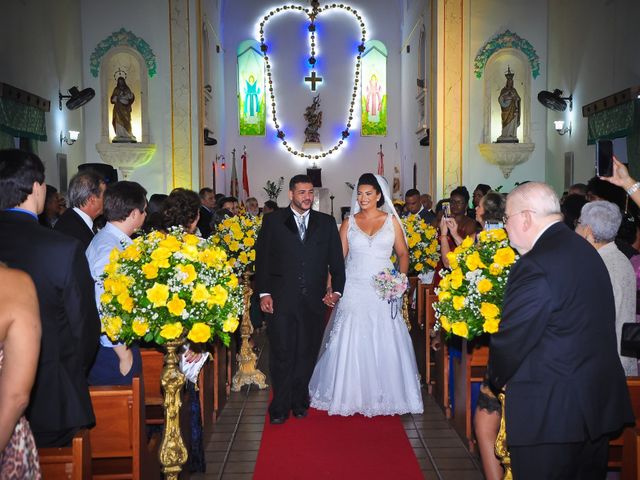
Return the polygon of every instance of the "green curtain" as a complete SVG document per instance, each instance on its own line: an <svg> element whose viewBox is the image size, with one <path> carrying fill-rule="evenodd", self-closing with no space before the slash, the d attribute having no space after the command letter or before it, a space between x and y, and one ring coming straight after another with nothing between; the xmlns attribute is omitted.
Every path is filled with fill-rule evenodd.
<svg viewBox="0 0 640 480"><path fill-rule="evenodd" d="M10 149L15 148L14 139L13 135L0 131L0 150L5 149Z"/></svg>
<svg viewBox="0 0 640 480"><path fill-rule="evenodd" d="M7 98L0 98L0 131L15 137L20 137L38 141L47 141L45 117L45 112L35 107L19 103Z"/></svg>
<svg viewBox="0 0 640 480"><path fill-rule="evenodd" d="M626 137L627 143L627 153L631 175L635 178L640 178L640 100L636 99L623 104L616 106L594 114L588 117L588 144L593 144L600 139L610 139Z"/></svg>

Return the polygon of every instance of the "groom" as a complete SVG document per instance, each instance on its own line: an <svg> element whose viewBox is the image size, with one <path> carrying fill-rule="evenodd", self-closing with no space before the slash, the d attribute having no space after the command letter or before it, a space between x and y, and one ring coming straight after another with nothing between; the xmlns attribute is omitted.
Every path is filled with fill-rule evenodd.
<svg viewBox="0 0 640 480"><path fill-rule="evenodd" d="M260 308L266 315L267 329L270 346L270 370L273 389L273 399L269 407L270 420L272 424L281 424L285 422L291 410L296 418L305 418L309 406L308 387L323 335L326 306L334 306L343 291L345 280L343 252L335 221L332 216L311 210L314 197L313 183L307 175L296 175L289 181L289 192L290 206L265 216L256 247L256 288L260 295ZM331 273L331 287L326 281Z"/></svg>

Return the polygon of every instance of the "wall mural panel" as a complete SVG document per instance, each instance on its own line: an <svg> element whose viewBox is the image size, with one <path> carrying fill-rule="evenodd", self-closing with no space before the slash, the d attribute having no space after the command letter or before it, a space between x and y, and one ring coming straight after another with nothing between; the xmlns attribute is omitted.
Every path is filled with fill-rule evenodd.
<svg viewBox="0 0 640 480"><path fill-rule="evenodd" d="M384 44L377 40L370 40L365 43L365 50L362 60L361 113L362 122L361 129L361 136L387 136L387 130L387 50Z"/></svg>
<svg viewBox="0 0 640 480"><path fill-rule="evenodd" d="M264 60L260 48L260 44L254 40L246 40L241 42L237 50L237 83L239 131L241 136L262 136L266 134L265 83Z"/></svg>

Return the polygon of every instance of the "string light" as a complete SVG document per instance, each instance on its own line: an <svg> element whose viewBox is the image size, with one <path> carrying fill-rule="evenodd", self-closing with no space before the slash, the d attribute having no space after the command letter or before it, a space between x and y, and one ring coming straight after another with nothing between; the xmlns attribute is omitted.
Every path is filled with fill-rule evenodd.
<svg viewBox="0 0 640 480"><path fill-rule="evenodd" d="M289 153L302 158L316 160L330 156L342 146L350 134L349 130L353 119L354 109L360 78L360 71L362 55L365 51L366 31L364 20L357 10L348 5L332 3L325 6L311 9L298 5L285 5L274 9L264 16L259 25L260 47L265 62L271 106L271 111L276 134ZM276 101L273 86L273 81L267 46L264 36L264 28L268 21L274 16L286 11L295 10L306 13L310 20L308 29L310 36L311 55L308 61L311 68L315 69L316 60L315 55L315 20L322 11L327 11L333 9L341 9L353 15L358 22L361 30L361 42L357 49L355 73L353 90L345 129L341 133L341 138L326 152L318 154L307 154L296 149L285 139L286 135L277 118Z"/></svg>

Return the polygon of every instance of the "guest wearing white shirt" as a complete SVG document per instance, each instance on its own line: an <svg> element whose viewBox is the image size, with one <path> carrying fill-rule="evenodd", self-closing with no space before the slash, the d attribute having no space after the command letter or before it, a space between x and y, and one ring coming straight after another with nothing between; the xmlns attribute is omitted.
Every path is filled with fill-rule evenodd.
<svg viewBox="0 0 640 480"><path fill-rule="evenodd" d="M104 291L103 282L100 277L109 261L110 254L114 249L123 250L132 243L131 235L143 225L146 215L146 190L136 182L121 181L110 186L104 194L104 215L107 222L104 228L97 233L87 249L86 254L92 276L95 282L95 293L96 303L100 313L100 298ZM96 359L89 374L89 384L94 385L127 385L131 383L133 375L140 374L142 365L138 347L112 343L107 336L103 334L100 339L100 345Z"/></svg>
<svg viewBox="0 0 640 480"><path fill-rule="evenodd" d="M67 193L70 206L60 217L56 223L54 229L66 235L76 238L87 248L93 239L93 222L103 211L104 192L106 188L106 184L100 174L89 170L78 173L71 179Z"/></svg>

